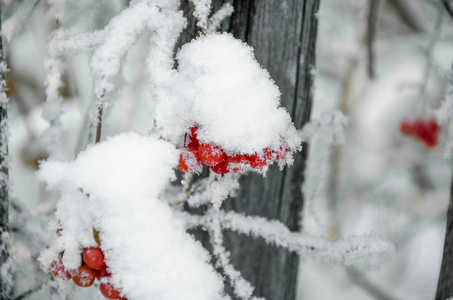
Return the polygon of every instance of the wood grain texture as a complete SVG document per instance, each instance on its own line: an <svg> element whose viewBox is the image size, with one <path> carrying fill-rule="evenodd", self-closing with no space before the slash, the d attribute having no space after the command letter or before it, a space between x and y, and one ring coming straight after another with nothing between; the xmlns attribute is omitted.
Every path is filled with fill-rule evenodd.
<svg viewBox="0 0 453 300"><path fill-rule="evenodd" d="M223 28L230 32L236 37L246 42L254 48L257 60L268 71L282 93L281 102L290 114L297 128L301 128L309 120L311 110L313 77L311 73L315 65L315 50L317 31L317 13L320 0L233 0L235 12ZM266 177L255 174L247 174L241 177L240 182L241 187L236 197L226 200L223 206L224 209L281 221L293 231L300 230L300 216L303 205L302 185L308 146L304 145L303 150L295 155L295 161L293 165L280 170L275 166L271 167ZM255 288L255 296L264 297L269 300L294 300L296 296L297 276L299 264L298 256L268 245L262 240L256 240L226 230L224 242L230 252L232 264ZM190 15L190 10L183 0L182 5L189 19L189 25L180 44L184 44L196 35L195 22ZM212 2L215 8L221 7L223 1L217 0ZM196 234L205 245L207 235Z"/></svg>
<svg viewBox="0 0 453 300"><path fill-rule="evenodd" d="M453 182L452 180L451 193L450 200L447 215L447 223L444 246L442 263L439 277L437 290L435 300L445 300L453 297L453 204L452 200L453 196Z"/></svg>

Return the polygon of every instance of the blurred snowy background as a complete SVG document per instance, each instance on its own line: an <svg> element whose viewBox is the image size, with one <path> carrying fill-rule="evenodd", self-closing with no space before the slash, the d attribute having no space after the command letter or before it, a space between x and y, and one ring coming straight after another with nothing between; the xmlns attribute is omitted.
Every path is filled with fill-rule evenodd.
<svg viewBox="0 0 453 300"><path fill-rule="evenodd" d="M442 256L446 211L449 198L451 178L451 147L448 143L446 129L441 127L438 146L430 149L415 139L402 135L399 129L402 119L432 119L434 110L439 108L448 81L446 75L453 62L453 18L438 1L420 0L378 0L378 18L375 46L375 78L371 80L367 74L367 53L366 40L368 0L322 0L319 15L315 96L312 118L340 109L349 119L345 145L327 148L324 136L316 136L310 146L309 165L305 190L307 197L302 220L304 231L334 240L354 234L375 232L395 243L398 253L390 262L375 270L339 266L303 260L300 265L298 299L312 300L323 299L432 299L435 294ZM89 0L69 1L3 0L2 16L5 51L10 71L7 76L11 104L9 110L12 195L23 211L14 210L11 217L12 242L11 253L17 265L15 295L48 281L49 276L41 272L36 262L39 252L54 235L41 230L53 215L56 198L45 191L35 178L38 161L49 155L41 137L49 124L42 116L44 110L50 116L53 108L45 107L46 61L49 37L69 34L75 27L79 33L102 28L128 4L126 0L95 1ZM95 123L92 80L89 69L89 55L75 53L63 58L63 85L60 89L63 102L62 128L65 142L62 146L69 157L74 157L93 139L88 135ZM133 51L129 52L122 73L124 83L112 97L113 106L104 119L103 135L133 130L145 134L154 126L148 112L153 108L148 99L149 91L143 62L146 58L149 37L140 38ZM90 299L98 297L93 288L84 289L74 288L72 299ZM33 295L30 299L49 299L47 289Z"/></svg>

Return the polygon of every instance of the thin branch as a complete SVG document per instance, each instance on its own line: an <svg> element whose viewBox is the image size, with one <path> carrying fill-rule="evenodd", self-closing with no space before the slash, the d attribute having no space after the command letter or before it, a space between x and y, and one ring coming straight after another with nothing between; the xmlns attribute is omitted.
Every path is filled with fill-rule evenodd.
<svg viewBox="0 0 453 300"><path fill-rule="evenodd" d="M101 102L98 107L98 117L96 131L95 144L99 143L101 139L102 124L103 108L103 106Z"/></svg>
<svg viewBox="0 0 453 300"><path fill-rule="evenodd" d="M209 228L213 222L219 222L223 229L231 230L255 238L263 238L268 244L285 248L292 252L296 253L303 259L310 259L343 264L349 266L361 262L372 266L377 265L387 260L394 255L395 251L394 245L376 235L351 236L333 243L322 237L317 237L306 233L292 232L282 223L277 221L270 221L265 218L259 217L252 217L232 212L225 213L220 211L215 214L207 214L204 216L196 216L181 212L181 218L185 220L187 228L193 228L199 226Z"/></svg>
<svg viewBox="0 0 453 300"><path fill-rule="evenodd" d="M193 12L195 12L196 8L193 2L193 0L188 0L188 2ZM205 27L204 29L201 25L200 27L199 25L200 31L204 37L205 35L206 37Z"/></svg>
<svg viewBox="0 0 453 300"><path fill-rule="evenodd" d="M381 0L369 0L368 5L368 12L367 29L366 40L368 60L367 70L368 72L368 76L371 80L375 78L375 66L374 68L375 61L374 40L375 42L376 31L378 23L380 6Z"/></svg>

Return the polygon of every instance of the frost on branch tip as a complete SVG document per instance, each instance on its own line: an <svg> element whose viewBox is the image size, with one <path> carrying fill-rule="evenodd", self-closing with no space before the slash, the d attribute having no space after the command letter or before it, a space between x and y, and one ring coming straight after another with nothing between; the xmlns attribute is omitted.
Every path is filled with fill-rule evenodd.
<svg viewBox="0 0 453 300"><path fill-rule="evenodd" d="M230 230L256 238L261 237L269 244L285 248L300 255L301 259L310 259L336 263L350 266L359 263L373 267L378 267L381 263L390 259L395 253L395 248L393 244L373 234L358 236L351 236L336 242L331 242L322 237L318 237L303 233L291 232L283 223L276 221L270 221L264 218L248 216L232 212L220 212L216 214L209 214L205 216L193 216L186 214L180 215L185 221L188 228L199 226L209 228L210 224L218 222L222 228Z"/></svg>
<svg viewBox="0 0 453 300"><path fill-rule="evenodd" d="M203 29L207 28L208 21L208 17L211 11L211 0L189 0L193 3L194 9L194 15L197 20L198 20L197 25L199 27Z"/></svg>
<svg viewBox="0 0 453 300"><path fill-rule="evenodd" d="M334 145L343 144L345 140L345 128L347 125L349 120L343 113L339 111L332 112L334 113L323 114L320 118L312 120L308 123L299 131L299 135L303 141L309 141L314 135L318 133L322 133L327 143Z"/></svg>
<svg viewBox="0 0 453 300"><path fill-rule="evenodd" d="M55 37L49 42L48 51L51 56L54 57L64 54L69 55L73 54L77 54L81 52L85 52L90 51L94 49L104 40L105 32L104 30L86 33L82 33L76 34L66 37Z"/></svg>
<svg viewBox="0 0 453 300"><path fill-rule="evenodd" d="M256 60L252 48L229 34L212 34L205 36L201 36L182 47L177 54L178 69L171 84L165 94L171 96L164 98L158 98L155 111L155 118L159 134L166 139L181 147L185 135L191 127L197 125L199 128L197 132L199 141L206 144L212 143L222 148L228 155L235 154L257 154L262 155L265 148L278 151L283 144L295 151L300 149L300 139L288 113L284 108L280 107L280 92L267 71L262 68Z"/></svg>
<svg viewBox="0 0 453 300"><path fill-rule="evenodd" d="M103 41L95 51L91 60L90 66L95 79L95 93L99 100L107 93L112 92L115 86L111 80L120 70L121 62L122 58L135 42L139 34L145 29L147 20L153 16L151 7L144 0L131 6L124 10L117 16L111 20L105 30L105 36Z"/></svg>
<svg viewBox="0 0 453 300"><path fill-rule="evenodd" d="M47 161L42 164L38 173L39 179L45 182L50 189L60 191L61 197L57 205L56 217L62 229L61 234L50 247L42 252L39 259L45 271L63 250L63 263L65 268L74 269L80 265L80 249L97 245L92 234L93 228L98 231L106 262L112 275L110 283L131 300L149 300L149 295L159 295L160 300L211 300L224 299L222 280L209 263L210 258L206 250L187 233L183 221L178 218L167 204L160 198L171 179L175 178L174 169L177 163L179 151L169 143L152 136L145 137L134 133L125 133L93 146L82 152L74 162Z"/></svg>

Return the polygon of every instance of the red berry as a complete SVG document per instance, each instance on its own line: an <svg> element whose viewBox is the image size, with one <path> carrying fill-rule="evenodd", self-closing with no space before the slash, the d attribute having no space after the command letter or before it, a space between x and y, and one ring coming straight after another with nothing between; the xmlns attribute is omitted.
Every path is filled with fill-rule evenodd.
<svg viewBox="0 0 453 300"><path fill-rule="evenodd" d="M400 124L400 129L401 133L405 134L406 135L411 135L414 131L413 124L408 120L402 120Z"/></svg>
<svg viewBox="0 0 453 300"><path fill-rule="evenodd" d="M62 260L62 256L60 255L59 259L55 261L53 261L50 267L50 271L51 275L55 278L66 279L71 279L71 275L70 272L65 270Z"/></svg>
<svg viewBox="0 0 453 300"><path fill-rule="evenodd" d="M226 174L230 172L228 169L228 165L226 161L224 161L214 166L212 166L211 169L214 172L218 174Z"/></svg>
<svg viewBox="0 0 453 300"><path fill-rule="evenodd" d="M101 249L97 247L90 247L83 250L83 260L86 264L89 267L95 270L100 270L105 268L106 266L104 259L104 255Z"/></svg>
<svg viewBox="0 0 453 300"><path fill-rule="evenodd" d="M437 134L438 130L439 130L439 126L437 122L435 121L437 120L430 120L427 125L430 131Z"/></svg>
<svg viewBox="0 0 453 300"><path fill-rule="evenodd" d="M228 170L234 173L243 172L247 169L247 165L249 164L249 160L248 156L244 155L235 155L233 156L228 156L225 161L227 166Z"/></svg>
<svg viewBox="0 0 453 300"><path fill-rule="evenodd" d="M253 168L257 169L261 169L262 168L268 164L268 161L270 161L272 157L272 153L268 148L264 149L264 150L262 155L255 154L250 156L249 159L250 164Z"/></svg>
<svg viewBox="0 0 453 300"><path fill-rule="evenodd" d="M220 163L225 159L226 155L224 151L218 146L216 146L208 144L201 144L198 149L198 154L200 161L206 165L210 166L214 166Z"/></svg>
<svg viewBox="0 0 453 300"><path fill-rule="evenodd" d="M91 286L94 282L95 278L95 270L94 270L90 268L86 265L82 266L80 266L77 270L73 272L72 277L73 280L75 284L81 287L87 287Z"/></svg>
<svg viewBox="0 0 453 300"><path fill-rule="evenodd" d="M108 283L101 283L100 286L100 290L103 295L108 299L118 299L120 295L119 291L118 291L114 288L112 284Z"/></svg>
<svg viewBox="0 0 453 300"><path fill-rule="evenodd" d="M179 166L178 164L178 169L183 172L192 172L197 170L201 164L198 158L198 152L191 148L188 148L187 151L183 151L180 155Z"/></svg>
<svg viewBox="0 0 453 300"><path fill-rule="evenodd" d="M280 160L284 160L286 158L287 154L291 152L291 149L288 147L280 146L280 147L279 151L275 152L277 154L277 158L275 159Z"/></svg>
<svg viewBox="0 0 453 300"><path fill-rule="evenodd" d="M187 148L192 148L198 151L198 148L200 144L198 140L196 131L198 130L198 126L195 126L190 129L191 133L187 135L187 141L186 139Z"/></svg>
<svg viewBox="0 0 453 300"><path fill-rule="evenodd" d="M99 270L95 270L95 275L98 280L101 280L103 278L110 277L111 275L107 270L107 268L106 268Z"/></svg>

